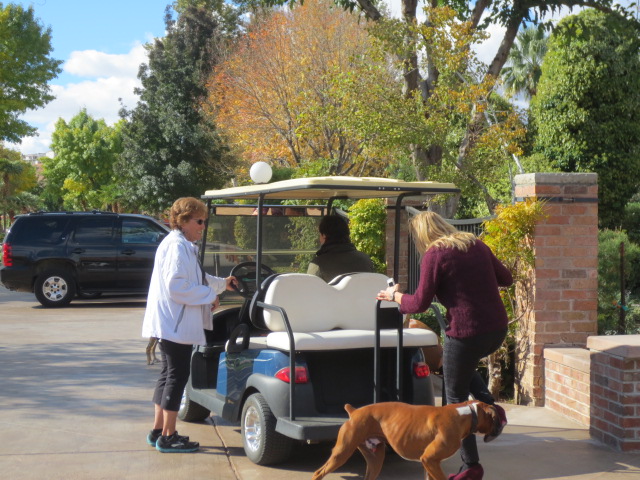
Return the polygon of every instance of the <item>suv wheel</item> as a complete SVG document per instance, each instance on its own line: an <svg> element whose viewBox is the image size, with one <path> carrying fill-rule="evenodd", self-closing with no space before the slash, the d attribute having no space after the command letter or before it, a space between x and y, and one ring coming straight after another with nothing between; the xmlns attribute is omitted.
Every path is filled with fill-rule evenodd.
<svg viewBox="0 0 640 480"><path fill-rule="evenodd" d="M34 287L34 292L37 299L44 307L61 307L69 304L76 294L76 287L72 274L64 270L46 270L37 276Z"/></svg>
<svg viewBox="0 0 640 480"><path fill-rule="evenodd" d="M289 458L293 444L293 440L275 431L277 420L263 396L257 393L249 396L243 407L241 423L241 431L245 453L250 460L259 465L267 465L280 463Z"/></svg>

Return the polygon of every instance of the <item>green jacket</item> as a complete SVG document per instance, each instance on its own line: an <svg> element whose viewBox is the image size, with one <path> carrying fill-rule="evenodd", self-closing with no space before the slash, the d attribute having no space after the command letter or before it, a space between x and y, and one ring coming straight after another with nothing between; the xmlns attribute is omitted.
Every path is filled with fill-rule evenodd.
<svg viewBox="0 0 640 480"><path fill-rule="evenodd" d="M318 251L315 257L309 265L307 273L315 275L320 277L327 282L331 281L335 277L342 274L358 272L375 272L373 263L369 256L357 250L353 244L349 242L347 243L337 243L329 244L325 243Z"/></svg>

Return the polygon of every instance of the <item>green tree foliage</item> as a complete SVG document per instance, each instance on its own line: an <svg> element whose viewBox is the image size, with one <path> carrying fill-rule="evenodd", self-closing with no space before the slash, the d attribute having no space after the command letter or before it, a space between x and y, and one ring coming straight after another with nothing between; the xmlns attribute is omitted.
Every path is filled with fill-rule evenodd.
<svg viewBox="0 0 640 480"><path fill-rule="evenodd" d="M626 205L623 223L622 227L629 237L631 241L637 244L640 244L640 202L636 202L632 201Z"/></svg>
<svg viewBox="0 0 640 480"><path fill-rule="evenodd" d="M76 210L86 210L112 207L118 196L114 191L116 180L114 173L114 166L121 152L121 141L120 124L110 128L102 119L96 120L83 109L68 122L61 118L57 121L51 144L55 157L44 162L44 176L46 180L44 195L49 201L52 208L62 208Z"/></svg>
<svg viewBox="0 0 640 480"><path fill-rule="evenodd" d="M19 152L8 149L0 144L0 215L2 215L2 222L0 225L0 229L5 230L8 226L9 221L15 212L29 206L32 202L27 193L36 186L36 175L34 167L28 163L22 160Z"/></svg>
<svg viewBox="0 0 640 480"><path fill-rule="evenodd" d="M526 98L530 99L536 94L538 82L542 72L542 62L546 54L548 37L541 25L527 27L518 34L515 44L510 52L508 60L501 73L504 83L505 89L509 94L514 95L523 94Z"/></svg>
<svg viewBox="0 0 640 480"><path fill-rule="evenodd" d="M177 0L173 3L173 7L179 15L185 13L190 8L201 8L211 13L219 25L219 31L222 37L231 40L238 36L240 28L243 24L242 16L246 14L246 8L239 4L232 2L226 2L223 0Z"/></svg>
<svg viewBox="0 0 640 480"><path fill-rule="evenodd" d="M362 251L370 256L377 271L382 273L386 271L386 246L385 237L387 213L384 201L380 199L361 199L354 203L349 210L350 227L351 239L358 250Z"/></svg>
<svg viewBox="0 0 640 480"><path fill-rule="evenodd" d="M534 150L546 157L564 172L597 172L599 177L600 225L604 227L620 227L625 205L637 190L640 179L640 58L638 54L640 43L637 25L616 14L607 14L587 9L577 15L565 18L551 37L537 93L531 104L531 114L536 130Z"/></svg>
<svg viewBox="0 0 640 480"><path fill-rule="evenodd" d="M418 14L418 2L411 0L392 0L401 4L402 17L398 20L391 18L381 2L374 0L333 0L342 8L364 16L386 33L387 50L396 59L403 85L397 94L407 99L414 99L417 106L427 113L409 128L402 129L407 136L425 129L422 121L431 125L430 135L415 135L415 140L404 145L409 150L414 179L435 178L444 164L443 175L457 172L480 191L491 211L496 206L496 200L487 186L491 184L477 175L491 170L477 157L478 143L484 144L481 149L487 151L486 146L494 141L494 162L505 159L500 150L505 147L504 136L516 127L512 121L503 125L488 123L487 115L491 94L521 26L530 23L539 23L544 15L558 12L561 7L590 6L607 11L614 9L614 0L556 0L552 1L526 0L465 1L461 0L427 1L426 19L421 23ZM480 67L467 57L471 42L460 42L459 38L475 39L483 36L487 26L496 22L504 26L504 35L495 56L488 66ZM439 30L432 28L442 11L445 6L453 8L460 24ZM435 121L434 112L441 113L432 103L453 110L464 102L470 107L456 112L459 116L454 123ZM272 6L296 3L296 0L245 0L246 3ZM450 96L446 97L446 89L438 87L447 82L454 87L456 83L466 83L466 88L454 88ZM468 101L461 102L455 97L466 93ZM448 126L447 135L440 134ZM442 70L442 65L448 65L447 71ZM444 120L447 115L436 115ZM451 68L457 62L458 69Z"/></svg>
<svg viewBox="0 0 640 480"><path fill-rule="evenodd" d="M205 113L206 82L218 60L218 37L217 24L209 11L189 7L174 22L168 9L165 16L167 36L148 45L149 63L142 65L139 72L142 88L137 91L141 98L134 110L120 112L128 121L123 130L123 154L118 169L124 180L124 189L131 202L140 208L153 212L159 212L171 205L176 198L184 196L198 196L208 189L219 187L228 178L232 162L217 132L215 125Z"/></svg>
<svg viewBox="0 0 640 480"><path fill-rule="evenodd" d="M640 247L631 241L625 232L605 229L599 232L598 273L598 334L614 334L619 332L620 309L624 308L626 320L623 333L635 334L639 333L638 322L640 322L640 309L637 305L640 299L638 295L638 287L640 287L638 268L640 264ZM620 243L624 243L624 267L625 297L624 306L621 297L621 273L620 250Z"/></svg>
<svg viewBox="0 0 640 480"><path fill-rule="evenodd" d="M59 65L63 62L48 57L52 51L51 42L51 29L43 27L36 18L32 7L25 9L20 5L10 4L4 6L0 2L0 141L7 141L18 143L23 137L35 134L36 130L18 117L27 111L42 107L53 99L48 84L60 71Z"/></svg>

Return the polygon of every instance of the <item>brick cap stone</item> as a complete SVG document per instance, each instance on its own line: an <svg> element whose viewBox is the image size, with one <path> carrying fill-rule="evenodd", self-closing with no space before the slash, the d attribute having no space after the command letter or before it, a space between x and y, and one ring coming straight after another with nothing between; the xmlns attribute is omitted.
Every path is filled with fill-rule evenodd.
<svg viewBox="0 0 640 480"><path fill-rule="evenodd" d="M515 175L514 179L515 185L538 185L545 184L566 185L570 184L591 185L597 184L598 178L597 173L528 173Z"/></svg>
<svg viewBox="0 0 640 480"><path fill-rule="evenodd" d="M544 348L544 356L545 360L553 361L559 364L567 366L579 371L587 373L590 371L590 354L589 350L582 348L560 347L556 348Z"/></svg>
<svg viewBox="0 0 640 480"><path fill-rule="evenodd" d="M640 359L640 335L611 335L609 336L592 336L587 338L587 348L593 351L597 351L628 359Z"/></svg>

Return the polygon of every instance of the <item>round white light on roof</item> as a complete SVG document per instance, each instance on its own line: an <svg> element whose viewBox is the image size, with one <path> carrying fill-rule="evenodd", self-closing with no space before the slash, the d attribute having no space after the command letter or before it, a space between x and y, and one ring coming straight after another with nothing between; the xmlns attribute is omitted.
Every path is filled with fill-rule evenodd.
<svg viewBox="0 0 640 480"><path fill-rule="evenodd" d="M250 169L250 176L254 183L259 184L263 184L269 182L272 176L272 169L269 164L265 162L260 161L253 164Z"/></svg>

